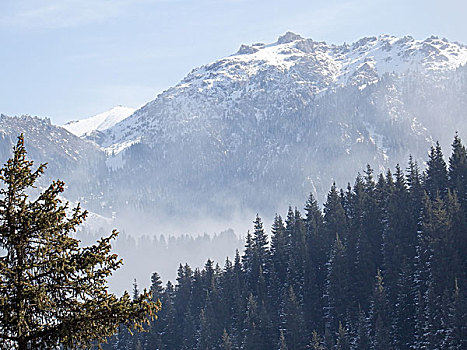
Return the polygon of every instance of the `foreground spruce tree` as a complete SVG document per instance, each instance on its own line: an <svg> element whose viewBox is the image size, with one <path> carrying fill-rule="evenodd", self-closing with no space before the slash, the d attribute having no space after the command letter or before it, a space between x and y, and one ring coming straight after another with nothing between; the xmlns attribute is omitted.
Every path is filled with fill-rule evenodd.
<svg viewBox="0 0 467 350"><path fill-rule="evenodd" d="M100 239L95 245L83 248L79 247L79 241L69 236L86 217L86 211L82 211L79 206L70 210L68 204L63 204L59 197L64 185L62 181L55 181L32 201L29 197L36 181L44 171L46 165L40 165L36 171L32 170L33 162L26 159L23 136L20 136L12 157L0 171L0 179L3 183L0 189L0 274L0 349L49 349L61 346L68 348L84 348L103 341L117 331L119 324L141 329L143 323L154 317L161 305L157 302L151 302L150 293L145 292L133 299L126 293L120 298L108 293L107 279L123 262L112 252L110 243L118 233L114 231L109 237Z"/></svg>

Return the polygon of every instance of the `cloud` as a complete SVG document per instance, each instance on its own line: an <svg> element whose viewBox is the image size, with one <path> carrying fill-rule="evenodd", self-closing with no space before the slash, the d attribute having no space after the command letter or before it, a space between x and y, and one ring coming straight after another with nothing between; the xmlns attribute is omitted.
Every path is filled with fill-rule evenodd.
<svg viewBox="0 0 467 350"><path fill-rule="evenodd" d="M0 16L0 25L12 27L11 26L29 29L41 28L42 29L53 29L83 26L89 24L105 22L125 15L130 8L142 4L159 2L162 0L51 0L47 1L27 0L7 0L3 5L5 8Z"/></svg>

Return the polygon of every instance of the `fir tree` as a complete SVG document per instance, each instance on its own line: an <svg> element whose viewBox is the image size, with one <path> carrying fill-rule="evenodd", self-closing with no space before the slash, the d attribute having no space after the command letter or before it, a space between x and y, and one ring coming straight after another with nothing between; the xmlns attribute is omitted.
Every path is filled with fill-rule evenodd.
<svg viewBox="0 0 467 350"><path fill-rule="evenodd" d="M281 328L280 332L279 343L279 350L288 350L287 344L286 341L283 330Z"/></svg>
<svg viewBox="0 0 467 350"><path fill-rule="evenodd" d="M336 346L336 350L350 350L350 344L347 333L346 329L343 327L341 322L339 322L339 326L338 330Z"/></svg>
<svg viewBox="0 0 467 350"><path fill-rule="evenodd" d="M260 320L257 303L253 295L251 293L248 298L246 315L245 322L245 326L243 331L244 335L243 348L246 350L254 350L261 349L263 344L263 340L259 328Z"/></svg>
<svg viewBox="0 0 467 350"><path fill-rule="evenodd" d="M297 297L301 302L303 299L304 286L306 263L307 257L306 236L304 222L299 211L296 208L293 215L293 220L288 224L286 232L288 233L289 240L288 249L287 280L288 286L294 287L293 288Z"/></svg>
<svg viewBox="0 0 467 350"><path fill-rule="evenodd" d="M272 291L272 296L273 300L278 301L283 294L283 290L287 275L287 240L284 225L281 216L276 215L272 226L271 251L272 277L271 275ZM279 305L275 304L276 310L279 308Z"/></svg>
<svg viewBox="0 0 467 350"><path fill-rule="evenodd" d="M305 259L304 294L304 309L306 322L309 329L324 329L323 316L323 302L322 297L324 293L327 272L326 265L328 258L328 253L332 244L332 240L324 234L323 225L323 217L321 212L314 197L311 193L305 207L306 215L305 221L306 235L306 243L307 253Z"/></svg>
<svg viewBox="0 0 467 350"><path fill-rule="evenodd" d="M347 219L346 214L342 205L342 202L337 191L335 184L333 184L329 193L328 194L326 203L324 205L324 225L326 232L327 230L326 236L335 238L337 233L344 241L347 235L346 224Z"/></svg>
<svg viewBox="0 0 467 350"><path fill-rule="evenodd" d="M178 321L174 307L175 289L172 283L169 281L166 285L161 301L163 306L160 311L159 320L162 324L161 336L165 349L175 349L179 346L180 340L176 331L177 327L176 326Z"/></svg>
<svg viewBox="0 0 467 350"><path fill-rule="evenodd" d="M466 149L456 132L454 140L452 144L452 154L449 160L449 186L452 191L456 193L459 201L465 211L467 208L467 154Z"/></svg>
<svg viewBox="0 0 467 350"><path fill-rule="evenodd" d="M350 278L345 247L340 239L339 235L337 235L328 265L328 274L326 290L324 297L326 303L325 312L326 328L329 333L337 332L339 322L345 321L347 315L349 291L350 287Z"/></svg>
<svg viewBox="0 0 467 350"><path fill-rule="evenodd" d="M459 286L457 280L455 280L455 288L452 302L449 308L449 319L447 323L447 336L444 345L447 350L454 350L465 349L467 346L467 298L464 291Z"/></svg>
<svg viewBox="0 0 467 350"><path fill-rule="evenodd" d="M46 165L40 165L36 171L32 170L33 162L26 159L26 152L22 134L13 150L13 156L0 171L0 179L4 184L0 190L0 246L4 251L0 259L0 337L3 348L35 349L52 348L61 345L70 348L87 347L94 341L101 342L117 331L119 323L139 327L159 310L159 305L150 301L150 294L145 292L132 301L127 292L120 299L108 292L107 279L122 263L115 254L111 254L111 240L117 236L116 232L105 238L100 239L95 245L83 248L79 247L79 242L70 235L85 218L87 213L81 211L79 206L71 210L71 216L67 216L68 203L63 204L59 197L64 189L64 183L56 180L34 200L30 200L29 193L35 186L36 181L44 171Z"/></svg>
<svg viewBox="0 0 467 350"><path fill-rule="evenodd" d="M313 331L312 334L311 344L309 347L310 349L315 350L325 350L322 339L316 331Z"/></svg>
<svg viewBox="0 0 467 350"><path fill-rule="evenodd" d="M385 292L385 288L383 284L383 279L380 271L378 270L376 278L376 283L372 299L370 314L369 318L371 326L370 337L371 342L370 349L375 350L389 350L393 348L390 339L390 327L391 321L389 313L389 308Z"/></svg>
<svg viewBox="0 0 467 350"><path fill-rule="evenodd" d="M308 342L304 319L303 314L302 307L294 292L293 287L290 287L288 293L284 297L285 301L284 303L283 314L284 320L283 325L284 333L287 345L291 349L305 349Z"/></svg>
<svg viewBox="0 0 467 350"><path fill-rule="evenodd" d="M147 340L147 344L151 344L153 346L157 349L164 349L163 344L162 338L163 324L160 317L157 322L151 322L148 332L145 336ZM152 300L155 302L159 302L163 299L164 289L159 274L156 272L154 272L151 277L151 286Z"/></svg>
<svg viewBox="0 0 467 350"><path fill-rule="evenodd" d="M437 142L435 147L431 147L429 158L427 165L425 185L425 189L432 200L436 198L439 195L442 199L447 194L448 184L448 175L445 161L444 161L442 152L441 147L438 142Z"/></svg>
<svg viewBox="0 0 467 350"><path fill-rule="evenodd" d="M229 335L225 329L224 330L222 337L221 349L224 350L234 350L233 345Z"/></svg>

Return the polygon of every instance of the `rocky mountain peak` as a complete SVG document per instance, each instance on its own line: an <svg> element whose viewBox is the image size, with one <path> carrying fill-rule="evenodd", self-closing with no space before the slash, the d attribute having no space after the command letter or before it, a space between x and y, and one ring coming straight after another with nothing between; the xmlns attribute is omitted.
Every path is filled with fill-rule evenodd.
<svg viewBox="0 0 467 350"><path fill-rule="evenodd" d="M304 39L301 36L290 31L288 31L283 35L278 38L277 43L278 44L285 44L290 43L294 41L300 40Z"/></svg>

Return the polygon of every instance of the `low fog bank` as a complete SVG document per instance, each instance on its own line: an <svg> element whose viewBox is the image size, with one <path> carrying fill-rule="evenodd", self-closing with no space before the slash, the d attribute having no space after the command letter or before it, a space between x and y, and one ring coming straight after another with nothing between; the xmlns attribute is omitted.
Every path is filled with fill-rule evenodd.
<svg viewBox="0 0 467 350"><path fill-rule="evenodd" d="M151 276L154 272L158 272L164 283L169 281L175 282L179 265L187 264L193 269L203 267L208 257L223 267L227 257L233 261L236 249L242 252L244 245L244 239L235 233L231 228L219 233L195 235L181 234L177 236L170 235L166 236L162 234L156 236L142 235L137 237L121 232L113 244L113 250L124 262L123 266L113 274L109 281L110 291L121 295L125 290L130 291L136 278L139 289L150 287ZM109 234L99 230L97 234L85 229L78 233L77 238L81 240L83 246L90 245L100 238Z"/></svg>
<svg viewBox="0 0 467 350"><path fill-rule="evenodd" d="M194 236L205 235L212 236L226 230L231 229L241 236L246 235L246 232L252 228L252 222L258 213L244 210L242 211L236 210L224 216L217 215L214 213L205 213L201 210L197 211L183 212L175 212L172 214L161 213L157 211L154 213L150 213L143 211L137 211L129 210L115 213L112 222L112 227L133 237L140 237L145 235L153 237L162 235L178 237L185 235ZM271 213L263 213L267 215Z"/></svg>

